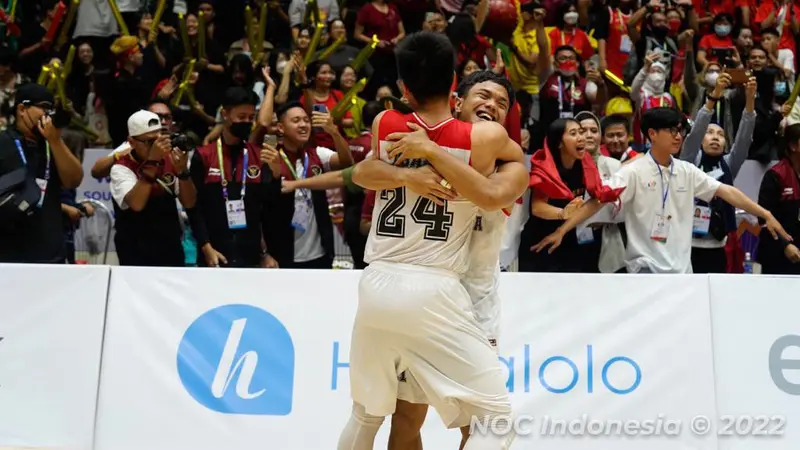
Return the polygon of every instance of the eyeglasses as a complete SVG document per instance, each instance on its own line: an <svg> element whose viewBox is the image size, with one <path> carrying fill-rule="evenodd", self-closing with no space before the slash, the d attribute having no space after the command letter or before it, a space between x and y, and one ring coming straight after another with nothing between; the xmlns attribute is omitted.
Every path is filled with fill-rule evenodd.
<svg viewBox="0 0 800 450"><path fill-rule="evenodd" d="M170 121L170 123L173 119L173 118L172 114L160 114L156 113L157 116L163 121Z"/></svg>
<svg viewBox="0 0 800 450"><path fill-rule="evenodd" d="M682 136L680 137L685 137L687 133L687 132L684 128L680 127L670 127L672 128L668 128L660 130L661 131L666 131L670 133L673 137Z"/></svg>

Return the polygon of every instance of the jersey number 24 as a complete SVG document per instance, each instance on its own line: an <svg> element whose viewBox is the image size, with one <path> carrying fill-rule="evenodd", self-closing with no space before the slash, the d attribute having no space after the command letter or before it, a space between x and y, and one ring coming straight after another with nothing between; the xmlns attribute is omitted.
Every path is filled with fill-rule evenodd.
<svg viewBox="0 0 800 450"><path fill-rule="evenodd" d="M453 221L453 213L447 210L447 201L442 207L423 197L419 197L411 211L411 218L418 224L425 226L425 240L447 241ZM405 237L405 228L406 216L399 213L406 204L405 188L400 187L392 190L383 190L380 194L380 199L387 202L379 214L376 227L376 234L380 236L401 238Z"/></svg>

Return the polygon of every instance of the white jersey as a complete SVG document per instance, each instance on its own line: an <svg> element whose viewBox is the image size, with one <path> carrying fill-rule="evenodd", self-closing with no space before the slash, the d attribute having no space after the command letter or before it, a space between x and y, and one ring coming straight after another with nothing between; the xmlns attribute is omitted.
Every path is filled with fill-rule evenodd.
<svg viewBox="0 0 800 450"><path fill-rule="evenodd" d="M373 210L372 223L366 246L364 260L368 263L379 261L401 263L448 270L460 275L466 271L469 264L468 257L470 239L479 209L472 203L464 199L445 202L445 206L439 206L404 187L377 192ZM383 161L390 162L386 151L391 143L382 139L390 133L408 130L407 123L413 121L426 128L430 138L446 151L467 163L471 160L471 124L451 119L429 128L416 114L403 115L395 111L389 111L382 116L378 127L380 156ZM410 167L422 165L425 161L411 161Z"/></svg>
<svg viewBox="0 0 800 450"><path fill-rule="evenodd" d="M507 220L507 215L501 210L489 212L481 211L477 216L470 244L469 261L469 267L467 272L462 278L462 284L469 294L473 307L473 312L476 319L492 343L498 338L500 318L499 279L500 269L499 258L500 248L504 234Z"/></svg>

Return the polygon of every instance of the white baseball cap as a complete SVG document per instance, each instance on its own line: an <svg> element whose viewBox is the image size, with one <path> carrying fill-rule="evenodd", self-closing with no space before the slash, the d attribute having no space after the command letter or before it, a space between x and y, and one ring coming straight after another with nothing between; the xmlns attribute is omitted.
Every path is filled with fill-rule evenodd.
<svg viewBox="0 0 800 450"><path fill-rule="evenodd" d="M140 136L153 131L161 130L162 127L160 119L158 115L152 112L144 110L140 110L130 116L127 123L129 136L134 137Z"/></svg>

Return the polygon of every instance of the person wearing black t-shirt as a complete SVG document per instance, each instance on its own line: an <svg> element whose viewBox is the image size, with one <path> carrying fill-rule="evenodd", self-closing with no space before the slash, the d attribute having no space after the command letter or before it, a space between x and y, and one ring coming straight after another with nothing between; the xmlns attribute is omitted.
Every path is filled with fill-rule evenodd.
<svg viewBox="0 0 800 450"><path fill-rule="evenodd" d="M83 175L81 164L61 139L61 131L55 127L50 116L53 112L54 96L39 84L27 84L19 87L15 95L15 126L0 133L0 178L22 167L27 167L27 176L34 178L41 192L40 202L33 209L31 216L6 210L0 217L0 262L33 263L64 263L66 255L60 200L61 188L76 188L81 182Z"/></svg>
<svg viewBox="0 0 800 450"><path fill-rule="evenodd" d="M593 273L598 272L600 241L590 228L582 228L565 236L560 247L552 253L543 252L535 253L530 248L554 231L568 218L575 213L583 202L585 194L601 188L595 181L594 187L587 185L590 180L599 180L597 169L585 146L583 131L579 123L572 119L558 119L550 125L546 138L545 148L537 152L532 158L531 197L531 217L522 232L519 255L519 271L524 272L564 272Z"/></svg>

